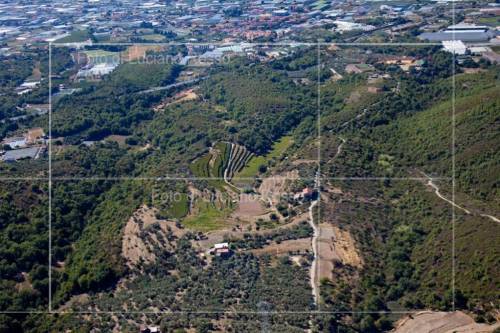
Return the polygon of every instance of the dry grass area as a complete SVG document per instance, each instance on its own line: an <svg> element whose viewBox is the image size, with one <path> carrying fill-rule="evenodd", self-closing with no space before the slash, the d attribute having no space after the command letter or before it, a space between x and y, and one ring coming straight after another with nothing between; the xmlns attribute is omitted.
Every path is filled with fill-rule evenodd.
<svg viewBox="0 0 500 333"><path fill-rule="evenodd" d="M319 279L325 278L332 279L335 262L339 262L345 265L349 265L358 268L362 268L363 262L357 251L354 240L349 232L342 230L336 226L326 223L319 224L320 234L318 239L319 273Z"/></svg>
<svg viewBox="0 0 500 333"><path fill-rule="evenodd" d="M396 323L393 333L462 333L480 333L493 332L496 328L500 327L500 323L493 325L475 323L473 318L461 311L449 312L441 312L423 311L419 313L405 317Z"/></svg>
<svg viewBox="0 0 500 333"><path fill-rule="evenodd" d="M487 70L479 68L465 68L463 69L464 73L469 74L475 74L483 72L487 72Z"/></svg>
<svg viewBox="0 0 500 333"><path fill-rule="evenodd" d="M280 225L273 229L265 229L255 230L255 224L248 224L244 225L234 224L231 229L226 229L213 231L206 234L204 239L193 241L193 245L197 247L202 251L206 251L216 243L222 242L226 239L238 239L243 238L244 233L249 233L253 235L257 235L258 234L263 235L272 231L280 230L290 228L308 219L308 212L305 212L294 217L290 222L286 224ZM311 245L309 241L309 248Z"/></svg>
<svg viewBox="0 0 500 333"><path fill-rule="evenodd" d="M302 253L307 251L311 251L311 238L300 238L302 239L288 240L283 241L280 243L273 243L269 245L259 249L248 250L256 255L270 254L271 255L285 255L291 252L300 252Z"/></svg>
<svg viewBox="0 0 500 333"><path fill-rule="evenodd" d="M355 90L351 92L350 96L346 99L346 103L349 104L351 104L359 102L361 99L361 91L359 90Z"/></svg>
<svg viewBox="0 0 500 333"><path fill-rule="evenodd" d="M238 206L231 216L233 218L245 221L251 222L255 222L259 218L266 214L268 211L264 206L262 201L259 198L242 194L240 194L239 199Z"/></svg>
<svg viewBox="0 0 500 333"><path fill-rule="evenodd" d="M125 142L128 136L120 135L109 135L103 140L110 142L115 142L119 144L120 146L124 146L125 144Z"/></svg>
<svg viewBox="0 0 500 333"><path fill-rule="evenodd" d="M153 106L153 111L158 112L162 111L163 110L167 107L174 104L179 103L195 100L197 100L199 97L194 91L193 89L189 89L180 92L171 97L167 98L166 98L160 103L154 107Z"/></svg>
<svg viewBox="0 0 500 333"><path fill-rule="evenodd" d="M262 182L258 190L263 200L270 203L273 206L277 205L282 197L287 193L287 189L289 182L299 178L299 174L298 170L293 170L280 175L276 175L265 178Z"/></svg>
<svg viewBox="0 0 500 333"><path fill-rule="evenodd" d="M147 264L155 261L156 257L152 250L153 246L150 242L154 242L158 246L163 247L154 233L148 231L148 227L156 223L158 223L162 233L165 234L170 230L175 236L179 237L183 235L186 231L177 227L173 221L158 220L155 215L156 210L145 205L144 205L134 213L125 226L122 242L122 255L126 260L127 266L131 268L137 267L138 264L142 262ZM144 239L145 234L149 235L148 240Z"/></svg>
<svg viewBox="0 0 500 333"><path fill-rule="evenodd" d="M22 272L21 274L23 278L23 281L21 282L16 283L15 288L18 291L22 291L27 290L25 291L30 291L34 290L29 278L28 274L26 272Z"/></svg>
<svg viewBox="0 0 500 333"><path fill-rule="evenodd" d="M128 48L125 52L124 58L128 60L129 61L139 60L145 58L146 54L147 51L151 50L155 51L159 51L161 50L161 46L148 45L135 45L128 47Z"/></svg>
<svg viewBox="0 0 500 333"><path fill-rule="evenodd" d="M301 165L304 164L318 164L318 159L298 159L291 161L291 164L295 166Z"/></svg>
<svg viewBox="0 0 500 333"><path fill-rule="evenodd" d="M175 95L174 98L177 102L181 102L194 100L198 99L199 96L192 90L194 89L189 89L185 91L183 91Z"/></svg>

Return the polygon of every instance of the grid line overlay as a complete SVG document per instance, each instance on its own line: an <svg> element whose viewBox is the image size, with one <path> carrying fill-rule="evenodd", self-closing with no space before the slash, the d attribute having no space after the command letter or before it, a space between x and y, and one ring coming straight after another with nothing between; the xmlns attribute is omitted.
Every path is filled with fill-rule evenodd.
<svg viewBox="0 0 500 333"><path fill-rule="evenodd" d="M49 130L48 128L49 134L48 146L49 156L49 162L48 166L49 170L48 181L49 203L48 211L49 215L48 219L49 227L49 259L48 257L49 265L48 275L49 277L49 302L48 304L49 312L52 312L52 45L53 44L49 43Z"/></svg>
<svg viewBox="0 0 500 333"><path fill-rule="evenodd" d="M317 225L315 231L316 232L315 239L313 237L312 245L315 250L315 264L314 268L315 272L314 276L315 280L313 283L316 284L317 296L315 292L316 304L317 310L321 311L321 293L319 276L319 272L321 272L320 248L318 245L321 235L321 230L320 226L321 222L321 47L320 42L318 39L317 52L317 127L318 152L317 160L318 164L315 178L315 186L318 192L318 197L316 206L317 208L317 215L311 208L311 222L314 226L314 217L317 216Z"/></svg>
<svg viewBox="0 0 500 333"><path fill-rule="evenodd" d="M452 202L456 202L456 142L456 76L456 53L454 50L452 53L452 114L451 124L452 140L451 146L452 168ZM452 286L452 311L455 311L456 287L456 247L455 239L456 235L456 214L455 205L452 205L452 242L451 246L452 266L451 278ZM453 13L452 18L452 24L456 25L456 6L455 1L452 1L452 9ZM456 30L453 28L452 34L453 40L456 40Z"/></svg>
<svg viewBox="0 0 500 333"><path fill-rule="evenodd" d="M53 202L52 193L53 181L105 180L116 181L136 180L141 181L154 180L220 180L220 177L100 177L61 177L53 176L52 163L52 113L53 109L52 100L52 45L65 45L49 42L49 76L48 80L49 86L49 105L48 120L49 124L48 133L48 177L0 177L0 181L17 180L46 180L48 184L49 203L48 207L49 263L49 291L48 313L98 314L103 313L120 313L124 314L131 313L156 314L208 314L212 313L227 314L260 314L264 313L273 314L334 314L377 313L381 314L398 313L405 314L418 313L418 311L321 311L321 305L320 298L318 299L317 310L303 311L264 311L161 311L157 312L141 311L59 311L53 309L52 300L52 209ZM363 181L394 180L411 181L421 181L429 179L425 177L322 177L321 172L321 79L321 46L325 45L366 46L424 46L441 45L441 43L323 43L319 41L315 43L265 43L252 45L287 46L298 45L317 46L317 134L318 146L317 159L318 167L316 176L310 180L314 180L318 190L317 214L312 214L318 218L318 224L320 223L321 191L321 180ZM452 158L452 177L433 177L434 180L452 180L452 201L455 202L455 169L456 137L455 128L456 122L455 118L456 106L456 83L455 79L456 69L456 54L452 53L453 57L452 82ZM452 307L455 311L455 206L452 205ZM151 43L113 43L112 45L164 45L168 46L175 45L217 45L217 43L183 43L177 44ZM2 311L1 313L47 313L47 311ZM318 250L318 237L313 245ZM317 259L317 271L319 271L320 260ZM107 45L107 43L95 43L94 45ZM277 179L288 179L285 177L273 177ZM455 23L455 9L452 16ZM309 179L304 176L299 179ZM235 180L248 178L235 178Z"/></svg>

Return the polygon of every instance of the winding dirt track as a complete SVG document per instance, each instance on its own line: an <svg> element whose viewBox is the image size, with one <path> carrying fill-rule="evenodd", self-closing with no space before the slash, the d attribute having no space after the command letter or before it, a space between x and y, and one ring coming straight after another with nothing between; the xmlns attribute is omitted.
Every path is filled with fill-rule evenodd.
<svg viewBox="0 0 500 333"><path fill-rule="evenodd" d="M327 164L331 163L334 160L339 156L342 151L343 145L347 142L345 141L347 140L342 137L338 137L340 138L342 142L337 148L336 154L329 160L328 159Z"/></svg>
<svg viewBox="0 0 500 333"><path fill-rule="evenodd" d="M474 213L467 209L459 205L453 201L445 197L440 191L439 187L434 183L432 178L426 174L424 172L423 174L428 180L427 185L433 188L434 189L434 193L441 199L445 201L469 215L474 215ZM480 216L485 217L497 223L500 223L500 219L494 216L486 214L481 213L477 214Z"/></svg>

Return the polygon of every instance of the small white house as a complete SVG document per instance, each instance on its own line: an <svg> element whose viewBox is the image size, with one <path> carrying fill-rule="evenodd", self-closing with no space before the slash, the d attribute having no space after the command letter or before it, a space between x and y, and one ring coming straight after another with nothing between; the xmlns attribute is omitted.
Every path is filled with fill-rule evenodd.
<svg viewBox="0 0 500 333"><path fill-rule="evenodd" d="M218 243L214 244L214 246L209 252L217 256L225 256L230 254L229 243L225 242L226 243Z"/></svg>

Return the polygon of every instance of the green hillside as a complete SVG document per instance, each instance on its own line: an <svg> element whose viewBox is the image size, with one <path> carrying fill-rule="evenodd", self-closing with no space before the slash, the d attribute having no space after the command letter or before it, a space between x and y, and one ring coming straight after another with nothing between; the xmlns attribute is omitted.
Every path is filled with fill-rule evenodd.
<svg viewBox="0 0 500 333"><path fill-rule="evenodd" d="M55 92L65 84L78 90L53 100L53 137L50 157L43 153L38 160L27 159L0 164L1 175L22 180L15 183L3 179L0 191L0 313L0 332L135 331L142 325L156 325L166 332L261 332L263 319L271 332L388 332L403 311L462 309L478 321L494 322L500 287L499 207L499 66L477 61L473 70L435 46L380 48L370 46L286 49L286 55L273 60L267 46L248 57L232 56L228 61L207 66L124 63L99 81L75 81L77 64L72 63L69 50L60 47L54 54L63 63L54 71ZM22 60L30 70L37 62L15 56L0 67L2 89L14 89L29 73L11 61ZM25 96L3 95L2 118L13 116L28 103L44 103L45 87ZM45 114L1 126L2 136L16 137L48 121ZM203 80L170 90L148 90L199 75ZM68 312L56 315L44 313L49 303L49 268L52 276L52 308ZM310 239L316 234L325 253L316 256ZM419 59L410 69L388 58ZM321 276L317 302L313 297L316 283L310 279L317 273ZM356 65L367 71L349 72L346 65ZM10 314L23 309L40 313ZM51 183L45 178L50 161ZM323 62L317 67L318 51ZM18 75L7 74L18 67ZM49 263L49 219L51 241Z"/></svg>
<svg viewBox="0 0 500 333"><path fill-rule="evenodd" d="M325 284L323 291L328 308L339 311L351 308L362 310L420 309L425 308L449 310L453 307L453 281L455 281L455 308L477 310L480 320L491 317L500 284L498 268L500 248L495 240L500 232L498 223L480 214L498 215L498 178L500 157L496 148L500 144L499 123L498 67L480 74L460 74L456 76L455 125L456 201L469 210L469 215L456 207L454 220L451 205L435 195L425 180L346 181L332 180L330 186L339 186L353 198L345 201L339 195L329 194L335 205L324 207L324 216L354 234L366 263L358 278L349 281L348 276L353 276L352 267L337 267L337 281ZM433 102L428 101L429 96L416 96L417 102L427 104L410 112L405 108L388 123L375 121L391 112L391 103L370 111L356 123L340 132L345 141L340 154L326 169L333 176L347 175L373 177L387 176L410 177L422 177L426 174L447 179L435 180L444 196L452 199L452 100L441 92ZM354 316L355 326L361 331L382 330L390 317L377 315ZM325 135L323 145L332 144L334 152L341 143L333 130L331 135ZM430 89L434 91L451 83L451 79L437 80ZM452 254L453 248L456 254L454 276ZM345 110L339 109L337 117Z"/></svg>
<svg viewBox="0 0 500 333"><path fill-rule="evenodd" d="M455 103L455 155L457 186L457 191L466 193L479 200L492 202L492 206L499 205L498 181L500 153L495 148L500 143L499 120L498 112L500 100L498 93L500 83L497 78L498 73L494 71L485 74L468 75L464 73L456 77L457 92ZM386 127L374 131L373 138L386 138L379 144L390 154L396 156L397 163L401 165L420 169L425 172L450 178L452 170L452 149L453 137L452 126L453 106L451 101L447 100L411 117L403 118Z"/></svg>

